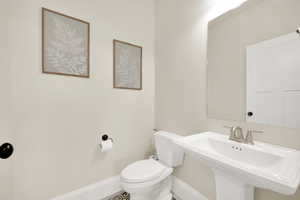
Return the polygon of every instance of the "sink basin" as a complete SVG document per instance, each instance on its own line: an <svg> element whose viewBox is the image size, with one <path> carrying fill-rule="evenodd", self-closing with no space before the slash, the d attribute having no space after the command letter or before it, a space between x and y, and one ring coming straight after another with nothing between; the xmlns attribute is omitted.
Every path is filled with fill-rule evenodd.
<svg viewBox="0 0 300 200"><path fill-rule="evenodd" d="M229 140L227 135L211 132L207 132L181 138L175 141L175 144L181 148L187 153L199 159L212 168L215 174L217 190L217 199L219 200L223 199L252 200L253 196L254 187L258 187L272 190L286 195L290 195L295 193L299 185L300 179L300 151L259 142L255 142L255 145L244 144ZM239 194L233 194L235 190Z"/></svg>

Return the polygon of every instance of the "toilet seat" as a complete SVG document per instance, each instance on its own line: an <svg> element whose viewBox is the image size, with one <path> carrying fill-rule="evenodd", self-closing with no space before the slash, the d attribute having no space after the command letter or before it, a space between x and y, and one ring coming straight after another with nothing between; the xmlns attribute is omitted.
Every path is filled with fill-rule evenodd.
<svg viewBox="0 0 300 200"><path fill-rule="evenodd" d="M174 134L163 132L159 132L154 135L155 145L157 152L157 157L160 159L158 160L151 159L138 161L126 167L121 173L120 178L120 182L122 189L130 194L131 200L172 200L172 184L173 176L172 178L173 167L176 167L182 164L183 158L183 152L174 147L174 140L179 138L176 134Z"/></svg>
<svg viewBox="0 0 300 200"><path fill-rule="evenodd" d="M166 177L172 173L173 169L167 167L155 160L151 159L146 159L148 160L143 160L135 162L132 164L126 167L121 173L121 178L122 182L131 183L142 183L151 182L155 180L161 180L161 179Z"/></svg>

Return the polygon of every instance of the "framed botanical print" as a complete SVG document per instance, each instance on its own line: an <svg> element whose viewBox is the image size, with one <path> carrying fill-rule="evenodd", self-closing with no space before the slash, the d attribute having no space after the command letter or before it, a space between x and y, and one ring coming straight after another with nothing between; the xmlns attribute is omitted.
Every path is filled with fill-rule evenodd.
<svg viewBox="0 0 300 200"><path fill-rule="evenodd" d="M114 56L113 57L114 61L113 63L114 75L113 73L114 78L114 82L113 84L114 88L139 90L142 90L142 47L140 46L121 41L117 40L113 40L113 52Z"/></svg>
<svg viewBox="0 0 300 200"><path fill-rule="evenodd" d="M90 73L89 66L89 58L90 26L88 22L72 17L44 8L42 8L42 69L43 73L63 75L81 77L88 78Z"/></svg>

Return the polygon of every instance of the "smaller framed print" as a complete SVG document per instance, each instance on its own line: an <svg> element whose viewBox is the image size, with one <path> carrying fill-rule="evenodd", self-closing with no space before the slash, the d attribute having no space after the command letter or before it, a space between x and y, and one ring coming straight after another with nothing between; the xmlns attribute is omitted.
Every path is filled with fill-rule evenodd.
<svg viewBox="0 0 300 200"><path fill-rule="evenodd" d="M114 82L113 84L114 88L139 90L142 90L142 47L140 46L121 41L117 40L113 40L113 60L114 58L113 66L114 72L113 77L114 75Z"/></svg>
<svg viewBox="0 0 300 200"><path fill-rule="evenodd" d="M42 8L42 69L43 73L63 75L80 77L89 78L89 57L90 27L89 23L79 19L72 17L44 8Z"/></svg>

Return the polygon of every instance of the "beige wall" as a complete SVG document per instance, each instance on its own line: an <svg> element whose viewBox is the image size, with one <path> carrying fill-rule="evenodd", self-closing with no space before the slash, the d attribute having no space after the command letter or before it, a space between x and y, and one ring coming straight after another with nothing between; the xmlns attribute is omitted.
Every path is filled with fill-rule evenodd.
<svg viewBox="0 0 300 200"><path fill-rule="evenodd" d="M156 0L156 92L156 103L155 107L156 111L155 120L156 124L156 128L161 129L161 128L177 132L192 132L199 129L199 122L206 118L205 106L206 108L206 100L203 95L206 93L206 75L205 59L206 51L205 47L206 33L206 26L203 19L204 12L208 6L205 0L189 0L189 2L182 0Z"/></svg>
<svg viewBox="0 0 300 200"><path fill-rule="evenodd" d="M152 149L151 145L153 122L154 72L154 3L150 0L92 0L88 3L81 0L29 0L25 1L12 0L1 3L0 22L10 31L2 32L5 37L0 37L0 42L8 48L1 48L0 88L1 92L0 139L15 140L16 151L14 159L8 162L0 161L0 199L27 200L43 200L52 197L117 174L126 165L136 160L144 158ZM206 0L173 0L156 0L156 96L155 123L156 128L175 132L185 135L207 130L212 130L225 133L223 124L234 124L266 130L264 134L256 136L259 140L300 149L298 132L294 130L228 121L206 120L206 37L207 23L205 17L209 6ZM41 74L41 7L47 7L91 22L91 79L85 79ZM144 64L143 91L112 90L112 38L129 41L144 46ZM200 162L187 157L184 165L176 170L176 175L193 186L211 200L215 199L215 186L212 172ZM109 131L116 141L114 151L101 155L97 146L97 139L99 131ZM256 190L256 200L298 200L300 196L286 197L265 190ZM14 109L14 118L10 117L12 105ZM10 166L13 160L13 179ZM9 102L13 103L10 108Z"/></svg>
<svg viewBox="0 0 300 200"><path fill-rule="evenodd" d="M1 8L13 6L13 10L10 11L11 18L7 19L12 26L12 30L7 37L12 41L8 46L12 49L11 68L11 76L14 114L14 133L16 137L16 149L14 167L14 200L45 200L106 178L119 174L121 169L133 161L145 158L151 152L154 104L154 1L148 0L92 0L88 1L78 0L12 0L3 2ZM52 9L91 22L91 79L42 74L41 72L41 7ZM114 38L134 43L143 46L143 91L112 89L112 42ZM114 150L105 154L101 153L98 146L98 139L100 131L108 131L115 140Z"/></svg>
<svg viewBox="0 0 300 200"><path fill-rule="evenodd" d="M209 6L206 0L189 0L189 3L185 0L156 0L156 86L155 117L156 127L163 130L172 131L184 135L200 132L205 129L206 109L206 32L207 25L205 13ZM192 158L186 157L184 165L176 170L175 175L190 184L197 189L211 200L215 198L214 184L213 175L210 169L206 167Z"/></svg>
<svg viewBox="0 0 300 200"><path fill-rule="evenodd" d="M13 138L11 122L12 112L10 103L11 101L11 95L10 72L11 66L10 59L12 55L10 53L11 51L9 43L11 41L9 36L11 27L9 22L10 16L11 7L7 7L0 5L0 17L1 31L0 42L1 46L0 51L0 109L0 146L5 142L9 142L14 143ZM12 167L13 157L9 158L11 159L5 160L0 159L0 199L11 199L12 189Z"/></svg>
<svg viewBox="0 0 300 200"><path fill-rule="evenodd" d="M213 120L214 119L205 120L206 116L206 69L205 65L206 55L206 45L207 41L205 33L207 30L207 25L203 13L203 6L205 2L193 0L188 4L183 0L158 0L157 6L156 31L156 111L156 124L158 128L177 132L183 135L195 133L208 130L224 133L228 132L222 125L239 125L245 128L252 128L265 131L265 133L254 136L257 140L289 147L293 148L300 149L300 135L299 131L290 129L231 121ZM295 17L290 14L286 17L280 17L291 12L298 16L299 4L298 0L256 0L262 7L270 10L266 17L262 11L259 15L256 13L252 13L255 18L255 23L266 23L264 27L268 29L270 25L285 20L277 31L272 29L267 34L260 33L256 37L257 41L285 33L290 32L295 30L295 24L289 25L289 19L293 24L299 17ZM215 185L212 171L205 166L200 162L194 159L187 157L183 166L176 170L176 175L193 186L211 200L215 200ZM233 42L225 48L231 48L235 46L234 38L241 39L241 35L246 34L248 26L252 27L256 24L253 22L232 25L237 30L229 33L238 35L231 35L219 33L223 36L218 41L225 44L228 39ZM300 192L293 196L284 196L267 190L256 189L255 194L255 200L296 200L300 199ZM236 75L234 80L243 86L232 87L238 92L239 98L243 99L244 91L244 79L243 70L234 68ZM237 104L238 109L226 113L233 114L229 119L240 117L241 104ZM269 21L271 13L279 17L270 22ZM218 100L228 101L223 94ZM224 110L226 104L216 105ZM210 10L206 6L204 13L209 14ZM237 51L236 56L242 57L242 52ZM256 33L260 29L252 28L252 32ZM266 5L271 2L275 5ZM218 92L225 94L223 90ZM236 66L244 66L241 64Z"/></svg>

